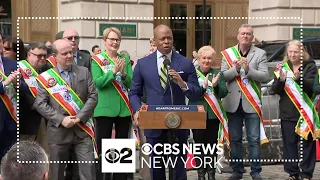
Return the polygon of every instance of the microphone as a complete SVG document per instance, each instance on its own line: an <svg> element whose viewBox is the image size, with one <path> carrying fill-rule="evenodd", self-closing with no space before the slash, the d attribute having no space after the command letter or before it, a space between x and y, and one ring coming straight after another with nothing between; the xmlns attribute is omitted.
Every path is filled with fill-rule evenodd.
<svg viewBox="0 0 320 180"><path fill-rule="evenodd" d="M171 74L170 76L168 72L167 75L167 79L169 79L168 83L169 85L170 92L171 104L172 105L174 104L173 93L171 83L172 79ZM164 63L165 68L169 71L171 67L171 63L169 59L167 58L165 58L163 63Z"/></svg>
<svg viewBox="0 0 320 180"><path fill-rule="evenodd" d="M171 68L171 63L169 59L167 58L165 58L164 63L163 61L165 68L169 71ZM169 80L172 81L172 79L171 74L170 76L168 72L168 74Z"/></svg>

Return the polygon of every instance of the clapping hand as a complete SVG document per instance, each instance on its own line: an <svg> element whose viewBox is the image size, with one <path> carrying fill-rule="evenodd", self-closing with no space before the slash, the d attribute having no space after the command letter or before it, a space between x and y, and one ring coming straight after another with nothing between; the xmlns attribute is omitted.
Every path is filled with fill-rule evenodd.
<svg viewBox="0 0 320 180"><path fill-rule="evenodd" d="M299 80L300 76L300 71L299 70L295 72L294 73L294 78L295 80Z"/></svg>
<svg viewBox="0 0 320 180"><path fill-rule="evenodd" d="M220 71L217 75L213 75L212 83L212 87L216 87L218 82L220 78Z"/></svg>
<svg viewBox="0 0 320 180"><path fill-rule="evenodd" d="M207 74L204 81L203 86L203 87L205 90L208 86L208 80L209 74Z"/></svg>
<svg viewBox="0 0 320 180"><path fill-rule="evenodd" d="M120 57L117 57L115 60L115 64L113 68L113 72L115 75L118 71L119 72L123 71L124 67L123 69L124 65L123 66L124 62Z"/></svg>
<svg viewBox="0 0 320 180"><path fill-rule="evenodd" d="M287 75L287 71L283 71L281 67L279 71L280 77L280 81L283 82L286 80Z"/></svg>
<svg viewBox="0 0 320 180"><path fill-rule="evenodd" d="M19 74L19 73L16 69L16 71L11 72L11 74L7 77L5 81L3 81L3 85L6 86L7 86L11 83L16 86L17 85L17 81Z"/></svg>

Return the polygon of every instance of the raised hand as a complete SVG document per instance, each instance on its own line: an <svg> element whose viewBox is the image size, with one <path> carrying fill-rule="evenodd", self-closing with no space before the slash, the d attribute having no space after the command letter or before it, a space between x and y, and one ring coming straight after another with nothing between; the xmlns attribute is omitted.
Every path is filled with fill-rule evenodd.
<svg viewBox="0 0 320 180"><path fill-rule="evenodd" d="M282 68L279 70L280 77L280 81L284 82L286 79L287 75L287 71L283 71Z"/></svg>
<svg viewBox="0 0 320 180"><path fill-rule="evenodd" d="M220 77L220 71L217 75L213 75L212 83L212 87L216 87Z"/></svg>
<svg viewBox="0 0 320 180"><path fill-rule="evenodd" d="M204 81L203 86L203 87L205 90L208 86L208 80L209 74L207 74Z"/></svg>
<svg viewBox="0 0 320 180"><path fill-rule="evenodd" d="M120 71L121 66L121 62L119 58L120 57L118 57L114 60L115 64L113 68L113 73L115 74Z"/></svg>
<svg viewBox="0 0 320 180"><path fill-rule="evenodd" d="M299 80L300 78L300 71L299 70L295 72L294 73L294 78L295 80Z"/></svg>

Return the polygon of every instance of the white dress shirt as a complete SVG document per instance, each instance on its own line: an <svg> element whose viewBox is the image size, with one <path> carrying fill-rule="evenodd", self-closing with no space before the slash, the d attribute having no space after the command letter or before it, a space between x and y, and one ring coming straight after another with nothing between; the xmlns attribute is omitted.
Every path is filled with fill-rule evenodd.
<svg viewBox="0 0 320 180"><path fill-rule="evenodd" d="M172 55L172 49L171 52L167 54L164 54L160 53L157 49L157 60L158 74L159 74L161 67L164 61L164 58L161 56L165 55L169 60L171 63L172 59L171 61ZM180 88L184 91L187 91L189 89L186 82L185 81L186 88Z"/></svg>
<svg viewBox="0 0 320 180"><path fill-rule="evenodd" d="M160 72L161 67L164 61L164 58L161 56L165 55L169 60L171 63L172 51L171 52L167 54L164 54L160 53L157 49L157 62L158 72Z"/></svg>
<svg viewBox="0 0 320 180"><path fill-rule="evenodd" d="M0 57L0 71L3 72L4 75L4 69L3 62L1 56Z"/></svg>

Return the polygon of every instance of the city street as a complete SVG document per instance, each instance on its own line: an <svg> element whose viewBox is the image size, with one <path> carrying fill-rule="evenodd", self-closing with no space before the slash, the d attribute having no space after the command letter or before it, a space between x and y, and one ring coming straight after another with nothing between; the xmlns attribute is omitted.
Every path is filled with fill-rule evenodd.
<svg viewBox="0 0 320 180"><path fill-rule="evenodd" d="M282 163L278 165L267 165L262 167L262 171L261 175L263 179L264 180L284 180L288 178L288 174L284 172ZM320 162L317 162L314 173L314 176L312 180L320 180ZM196 170L190 170L187 172L188 178L188 180L197 180L197 174ZM222 174L216 174L216 179L219 180L225 180L229 178L230 176L230 174L226 173ZM247 172L244 174L243 179L244 180L251 180L250 173L250 167L245 167L245 168ZM138 180L139 175L137 172L135 175L135 180Z"/></svg>

